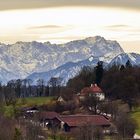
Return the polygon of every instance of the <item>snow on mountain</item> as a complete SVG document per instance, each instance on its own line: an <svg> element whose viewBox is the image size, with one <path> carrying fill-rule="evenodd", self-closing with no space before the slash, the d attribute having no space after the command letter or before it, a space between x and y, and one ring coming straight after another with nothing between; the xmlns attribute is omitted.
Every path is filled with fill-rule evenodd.
<svg viewBox="0 0 140 140"><path fill-rule="evenodd" d="M109 65L109 66L116 65L125 65L128 60L132 63L131 64L135 66L135 65L139 66L140 64L140 54L132 53L123 53L121 54L120 54L113 59L112 60Z"/></svg>
<svg viewBox="0 0 140 140"><path fill-rule="evenodd" d="M77 75L84 66L86 66L95 67L99 61L103 61L105 63L103 63L105 68L109 67L113 65L125 65L128 60L130 61L132 65L140 65L140 55L135 53L122 53L114 58L109 64L109 62L108 60L109 56L107 55L103 57L96 57L92 56L87 59L77 62L69 62L53 70L47 72L39 73L34 73L27 77L28 79L32 79L34 81L34 85L38 79L44 79L47 83L51 77L59 77L63 79L62 83L65 85L68 81L70 79Z"/></svg>
<svg viewBox="0 0 140 140"><path fill-rule="evenodd" d="M107 55L105 62L106 61L110 62L112 58L113 58L119 54L124 52L122 48L120 46L116 41L105 40L104 38L99 36L94 36L96 37L91 37L81 40L72 41L64 44L52 44L49 42L42 43L34 41L32 42L18 42L14 44L7 45L0 43L0 81L4 81L5 82L12 79L19 79L25 78L29 75L35 72L39 73L40 72L44 72L49 71L58 67L68 62L77 62L85 59L89 57L90 56L98 57L102 57L103 60L105 55L106 57Z"/></svg>
<svg viewBox="0 0 140 140"><path fill-rule="evenodd" d="M62 83L65 85L68 81L70 79L77 75L81 70L84 66L86 66L95 67L99 61L102 61L102 57L94 57L93 56L89 57L89 58L82 61L77 62L73 63L75 62L69 62L61 66L56 69L46 72L38 73L34 73L27 77L27 79L31 79L35 82L33 83L36 84L36 81L39 79L44 79L47 83L51 77L58 77L62 78ZM104 66L108 65L106 64L108 63L104 63Z"/></svg>

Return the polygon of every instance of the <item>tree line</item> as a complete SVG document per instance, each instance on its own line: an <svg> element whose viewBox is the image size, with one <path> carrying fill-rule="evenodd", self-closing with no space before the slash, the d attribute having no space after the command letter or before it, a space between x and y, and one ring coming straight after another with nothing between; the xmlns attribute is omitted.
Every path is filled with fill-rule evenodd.
<svg viewBox="0 0 140 140"><path fill-rule="evenodd" d="M59 78L53 77L48 81L47 86L44 79L38 79L36 85L31 84L34 82L30 79L26 79L22 80L20 79L14 80L10 80L6 85L2 85L0 82L0 98L1 102L3 99L7 104L11 104L9 103L14 102L14 99L17 98L33 97L50 96L54 96L58 95L60 90L61 84L62 79L58 77Z"/></svg>
<svg viewBox="0 0 140 140"><path fill-rule="evenodd" d="M133 67L130 62L131 61L127 61L126 65L117 66L115 65L109 68L105 69L104 70L103 62L98 62L96 67L83 67L83 68L74 78L70 79L65 87L62 86L62 78L58 77L59 78L52 77L46 85L45 81L42 79L37 80L37 84L36 85L32 85L32 80L28 79L21 80L21 79L16 80L12 80L7 83L7 85L4 85L0 84L0 100L4 100L7 104L9 104L14 101L15 98L20 98L36 96L36 97L45 96L58 96L62 94L68 96L66 97L71 96L80 92L82 88L89 86L95 83L102 88L105 94L106 98L113 99L121 99L125 102L129 104L131 110L132 106L136 105L140 96L140 68L138 67ZM64 94L65 91L69 93L69 95L65 92Z"/></svg>

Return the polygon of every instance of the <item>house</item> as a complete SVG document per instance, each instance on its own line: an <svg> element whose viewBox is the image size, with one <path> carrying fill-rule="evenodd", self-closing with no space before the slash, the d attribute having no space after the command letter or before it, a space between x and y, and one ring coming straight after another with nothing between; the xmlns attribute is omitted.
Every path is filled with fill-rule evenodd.
<svg viewBox="0 0 140 140"><path fill-rule="evenodd" d="M109 130L110 125L111 125L108 119L101 115L60 115L55 112L40 112L38 115L40 124L42 125L40 126L47 127L49 129L60 129L66 132L72 131L71 132L76 130L77 129L81 128L79 127L84 127L88 125L97 126L102 128L104 132Z"/></svg>
<svg viewBox="0 0 140 140"><path fill-rule="evenodd" d="M100 101L103 101L105 99L105 95L101 88L98 86L96 85L98 84L91 84L91 86L90 87L86 87L82 89L79 95L80 100L82 100L87 96L93 96L98 97Z"/></svg>
<svg viewBox="0 0 140 140"><path fill-rule="evenodd" d="M66 103L65 99L61 96L60 95L57 99L58 102L64 104L62 103Z"/></svg>
<svg viewBox="0 0 140 140"><path fill-rule="evenodd" d="M134 139L134 140L138 139L136 140L140 140L140 136L135 133L133 137Z"/></svg>
<svg viewBox="0 0 140 140"><path fill-rule="evenodd" d="M21 111L25 113L34 113L39 112L39 109L36 107L23 107L25 108L21 108Z"/></svg>
<svg viewBox="0 0 140 140"><path fill-rule="evenodd" d="M109 120L107 120L104 116L100 115L66 115L64 116L60 116L59 120L62 122L60 123L64 125L63 126L64 131L68 132L71 131L75 130L75 129L89 125L101 127L102 128L104 132L108 130L111 124L110 124Z"/></svg>
<svg viewBox="0 0 140 140"><path fill-rule="evenodd" d="M43 111L45 112L39 112L37 115L37 117L39 121L43 127L48 127L48 129L49 129L53 127L58 127L58 125L60 122L58 118L59 118L59 114L55 112L47 112Z"/></svg>
<svg viewBox="0 0 140 140"><path fill-rule="evenodd" d="M38 108L34 106L35 107L25 107L20 109L20 111L24 117L24 118L28 119L26 118L32 118L35 114L39 112L39 109Z"/></svg>

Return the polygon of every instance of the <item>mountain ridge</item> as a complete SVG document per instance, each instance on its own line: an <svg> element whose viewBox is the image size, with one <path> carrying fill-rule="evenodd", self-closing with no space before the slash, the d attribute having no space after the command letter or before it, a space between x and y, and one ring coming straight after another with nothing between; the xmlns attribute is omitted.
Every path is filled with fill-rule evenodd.
<svg viewBox="0 0 140 140"><path fill-rule="evenodd" d="M38 79L44 79L44 81L48 82L51 77L59 77L63 79L62 82L65 86L69 79L70 79L77 75L84 66L94 67L98 64L96 63L100 61L104 61L104 62L104 67L106 68L110 67L114 65L125 65L128 60L130 61L132 65L139 65L140 67L140 54L132 53L124 53L120 54L114 58L112 60L110 63L106 62L103 60L107 60L104 58L104 59L101 57L94 57L92 56L87 59L77 62L69 62L53 70L47 72L39 73L34 73L27 77L27 79L32 79L34 81L34 85ZM112 63L115 61L117 63ZM135 63L134 60L134 56L135 58ZM123 60L123 62L121 61L120 60ZM119 58L119 61L118 59L116 58ZM125 58L127 59L124 59Z"/></svg>
<svg viewBox="0 0 140 140"><path fill-rule="evenodd" d="M132 65L135 66L139 66L140 64L140 54L132 52L133 53L124 53L120 54L112 59L112 60L109 65L111 66L112 65L125 65L128 60L129 60Z"/></svg>
<svg viewBox="0 0 140 140"><path fill-rule="evenodd" d="M8 81L6 80L17 79L21 79L25 78L31 74L35 72L42 72L49 71L58 67L68 62L76 62L81 61L86 59L90 56L99 57L108 55L108 60L109 62L113 58L119 54L124 52L120 45L116 41L106 40L105 38L98 36L94 36L96 37L89 37L84 39L71 41L67 43L63 44L52 44L48 42L43 43L35 41L29 42L24 42L20 41L15 43L16 44L11 44L7 45L2 43L0 44L0 80L6 82ZM4 77L2 70L1 72L1 68L8 72L7 73Z"/></svg>

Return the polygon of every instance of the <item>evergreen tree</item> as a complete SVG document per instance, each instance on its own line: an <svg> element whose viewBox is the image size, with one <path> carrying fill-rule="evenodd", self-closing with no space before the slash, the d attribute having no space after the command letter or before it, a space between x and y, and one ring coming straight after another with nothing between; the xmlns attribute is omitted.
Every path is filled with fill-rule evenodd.
<svg viewBox="0 0 140 140"><path fill-rule="evenodd" d="M125 68L125 66L123 65L120 66L120 71L123 71Z"/></svg>
<svg viewBox="0 0 140 140"><path fill-rule="evenodd" d="M103 70L104 72L103 67L103 62L101 61L100 60L97 64L96 69L95 67L96 80L95 81L98 86L100 83L101 83L103 75Z"/></svg>
<svg viewBox="0 0 140 140"><path fill-rule="evenodd" d="M132 68L132 64L131 64L130 60L128 60L125 65L127 69L128 68Z"/></svg>

